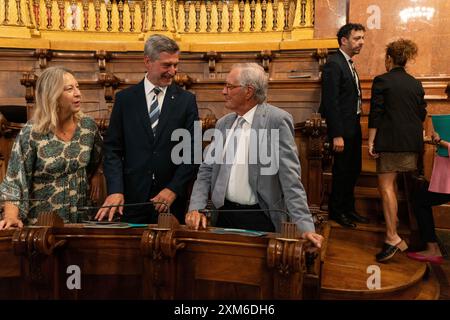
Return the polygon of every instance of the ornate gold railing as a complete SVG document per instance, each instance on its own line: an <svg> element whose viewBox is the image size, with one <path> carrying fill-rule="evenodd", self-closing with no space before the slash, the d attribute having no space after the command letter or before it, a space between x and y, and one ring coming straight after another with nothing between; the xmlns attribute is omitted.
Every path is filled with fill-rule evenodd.
<svg viewBox="0 0 450 320"><path fill-rule="evenodd" d="M180 35L187 34L217 34L265 32L284 32L304 28L312 28L314 23L314 0L217 0L213 1L205 0L200 1L170 0L59 0L1 0L0 5L0 26L24 27L32 30L32 34L38 35L43 31L75 31L130 34L160 31L165 31Z"/></svg>

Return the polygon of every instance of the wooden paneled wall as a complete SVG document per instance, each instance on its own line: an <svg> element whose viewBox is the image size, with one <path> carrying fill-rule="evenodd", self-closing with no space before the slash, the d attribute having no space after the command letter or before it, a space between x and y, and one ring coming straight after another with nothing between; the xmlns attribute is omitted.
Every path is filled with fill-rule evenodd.
<svg viewBox="0 0 450 320"><path fill-rule="evenodd" d="M200 53L182 52L177 81L186 88L196 94L201 118L212 117L219 118L228 112L224 107L222 91L226 76L233 64L241 62L256 62L262 64L269 74L269 85L268 102L284 109L292 114L296 123L302 122L309 118L313 112L317 111L320 103L320 65L324 63L328 53L335 50L319 49L247 52L208 52ZM115 93L125 87L139 82L144 76L143 56L142 52L74 51L66 51L43 49L4 49L0 50L0 107L9 105L24 106L28 103L30 114L33 103L33 86L37 77L46 66L63 65L74 71L82 89L83 99L83 110L96 119L108 119ZM450 81L450 77L421 77L425 89L429 115L436 114L449 113L450 104L445 93L446 86ZM363 135L367 139L367 117L370 106L370 98L371 78L362 78L363 96ZM429 178L433 156L432 147L427 147L425 158L425 173ZM367 171L374 171L374 161L368 158L366 147L363 146L364 163L362 168ZM430 122L428 118L424 127L429 133Z"/></svg>
<svg viewBox="0 0 450 320"><path fill-rule="evenodd" d="M269 85L268 102L284 109L292 114L295 122L299 123L311 118L312 114L317 111L320 103L320 66L324 63L326 58L334 49L306 49L294 50L247 52L206 52L202 53L182 52L178 70L177 83L196 94L201 118L219 118L228 112L224 107L222 92L226 76L233 64L243 62L256 62L262 64L269 75ZM54 65L63 65L73 70L80 84L83 96L83 110L98 120L102 120L107 125L115 93L128 86L140 82L144 75L143 54L139 52L75 51L67 51L43 49L4 49L0 50L0 107L9 105L20 106L28 106L31 115L33 103L33 86L38 76L46 67ZM449 113L450 103L444 91L450 81L450 77L420 77L425 89L429 115L436 114ZM367 139L367 119L370 107L371 78L362 78L363 100L363 115L362 119L363 137ZM374 172L376 163L367 155L367 142L363 142L363 171ZM427 146L424 159L425 175L430 177L434 152L432 146ZM303 168L306 157L305 141L297 137ZM426 133L429 133L430 119L425 122ZM306 184L310 183L304 171L302 175ZM9 152L3 149L3 154L7 156Z"/></svg>
<svg viewBox="0 0 450 320"><path fill-rule="evenodd" d="M318 108L320 91L319 74L319 65L317 57L317 50L299 50L295 51L275 52L270 51L223 53L216 52L194 53L182 53L178 73L180 83L196 94L201 116L212 113L218 118L228 112L223 107L222 90L226 75L234 63L249 61L261 63L269 73L270 81L268 101L289 111L297 122L306 120L312 112ZM30 97L33 82L45 67L56 65L63 65L73 70L80 84L83 96L83 109L97 118L108 118L115 91L139 82L143 77L145 72L142 53L138 52L123 53L102 51L82 52L55 51L44 49L0 49L0 105L26 105L26 96ZM28 92L23 85L30 87Z"/></svg>

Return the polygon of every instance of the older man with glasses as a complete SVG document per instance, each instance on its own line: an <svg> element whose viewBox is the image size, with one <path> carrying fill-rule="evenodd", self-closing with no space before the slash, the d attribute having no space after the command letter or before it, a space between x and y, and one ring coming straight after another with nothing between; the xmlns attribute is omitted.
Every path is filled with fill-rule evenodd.
<svg viewBox="0 0 450 320"><path fill-rule="evenodd" d="M193 229L206 228L207 222L206 216L201 211L206 207L209 193L213 204L219 213L216 226L226 228L235 228L274 232L280 232L281 222L287 218L281 211L287 212L291 221L296 224L302 237L312 242L319 248L324 238L315 232L312 216L308 208L306 194L300 179L300 164L294 139L294 129L292 115L265 102L267 93L268 79L262 67L254 63L234 65L227 77L222 93L225 99L225 107L232 112L217 121L215 136L207 151L205 159L200 168L191 196L189 210L185 219L187 225ZM270 156L265 153L270 147Z"/></svg>

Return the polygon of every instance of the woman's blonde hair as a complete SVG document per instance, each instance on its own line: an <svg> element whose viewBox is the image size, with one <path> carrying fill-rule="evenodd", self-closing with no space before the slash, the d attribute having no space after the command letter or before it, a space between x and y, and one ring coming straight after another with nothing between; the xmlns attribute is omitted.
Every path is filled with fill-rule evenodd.
<svg viewBox="0 0 450 320"><path fill-rule="evenodd" d="M73 75L72 71L63 67L57 66L46 68L39 77L36 84L36 100L34 112L32 120L33 120L33 130L38 133L46 134L56 129L59 118L59 108L58 101L64 90L64 75L69 74ZM74 115L76 119L79 120L81 116L81 111Z"/></svg>

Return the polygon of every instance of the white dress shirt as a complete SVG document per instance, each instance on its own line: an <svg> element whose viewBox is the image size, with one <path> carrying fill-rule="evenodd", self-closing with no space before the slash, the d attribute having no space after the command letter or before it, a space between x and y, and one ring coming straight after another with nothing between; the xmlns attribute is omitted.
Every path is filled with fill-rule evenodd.
<svg viewBox="0 0 450 320"><path fill-rule="evenodd" d="M359 78L357 73L355 72L354 71L352 64L349 60L351 60L351 57L343 51L344 50L339 49L340 51L344 56L346 60L350 70L351 74L354 75L356 83L358 94L358 99L357 114L360 114L361 112L361 102L362 104L361 97L361 92L359 84Z"/></svg>
<svg viewBox="0 0 450 320"><path fill-rule="evenodd" d="M155 87L155 85L151 83L148 79L146 73L144 80L144 84L145 94L147 105L148 113L150 113L151 103L155 95L156 94L152 91ZM159 87L157 88L161 89L161 93L158 96L158 105L161 113L162 111L163 103L166 91L167 91L167 86L165 87Z"/></svg>
<svg viewBox="0 0 450 320"><path fill-rule="evenodd" d="M230 201L244 205L252 205L257 204L257 200L256 195L251 188L249 182L249 172L248 168L249 156L249 148L251 127L256 109L256 105L241 117L245 119L237 146L236 155L231 169L230 178L226 191L225 198ZM237 117L229 133L228 134L224 150L226 150L229 142L229 139L235 128L240 117Z"/></svg>

